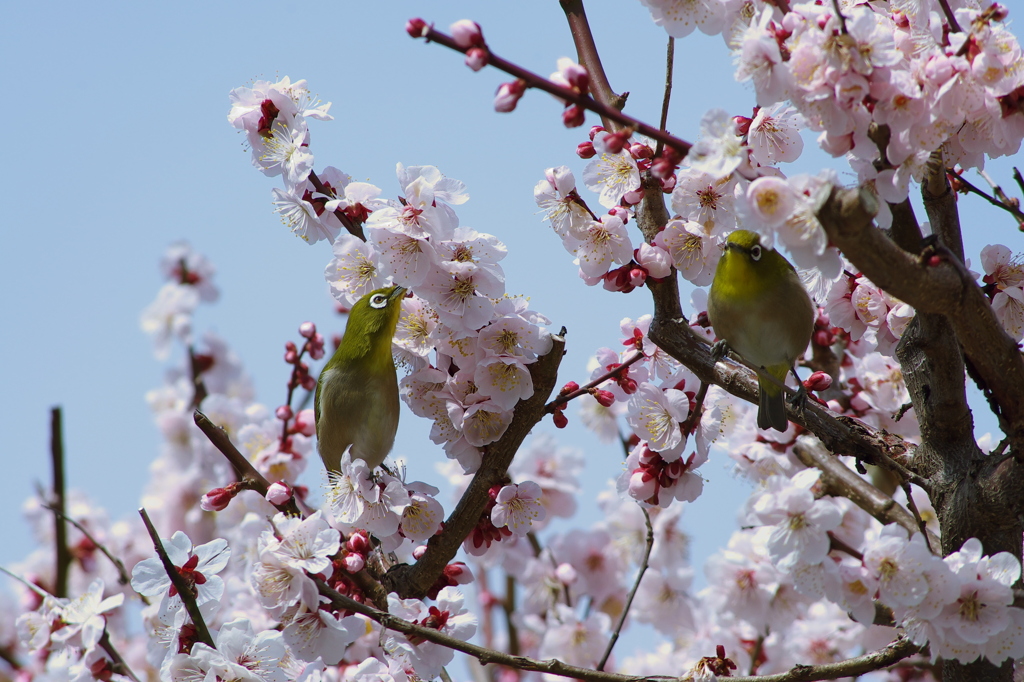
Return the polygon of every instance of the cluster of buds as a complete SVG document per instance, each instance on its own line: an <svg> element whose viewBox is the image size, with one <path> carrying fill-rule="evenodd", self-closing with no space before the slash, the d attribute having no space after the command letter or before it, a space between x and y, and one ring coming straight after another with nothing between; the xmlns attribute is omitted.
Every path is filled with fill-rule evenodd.
<svg viewBox="0 0 1024 682"><path fill-rule="evenodd" d="M640 457L638 466L632 471L629 482L629 491L631 496L646 503L656 506L660 505L660 496L664 491L674 488L679 480L688 472L696 457L696 453L692 453L685 461L681 458L667 463L657 452L644 445Z"/></svg>
<svg viewBox="0 0 1024 682"><path fill-rule="evenodd" d="M497 495L504 486L499 483L491 487L488 492L489 500L477 524L464 542L464 546L469 553L478 556L482 554L495 542L499 542L504 538L510 537L514 534L506 527L496 527L491 520L491 513L496 504Z"/></svg>
<svg viewBox="0 0 1024 682"><path fill-rule="evenodd" d="M812 338L813 343L824 348L829 348L835 343L837 332L842 331L832 327L829 316L823 309L819 307L817 316L816 316Z"/></svg>
<svg viewBox="0 0 1024 682"><path fill-rule="evenodd" d="M468 584L473 581L473 576L472 572L464 562L453 562L445 567L442 573L428 591L427 595L429 599L435 600L442 589L446 587L454 587L460 585ZM424 545L416 549L413 554L414 558L419 559L427 549Z"/></svg>

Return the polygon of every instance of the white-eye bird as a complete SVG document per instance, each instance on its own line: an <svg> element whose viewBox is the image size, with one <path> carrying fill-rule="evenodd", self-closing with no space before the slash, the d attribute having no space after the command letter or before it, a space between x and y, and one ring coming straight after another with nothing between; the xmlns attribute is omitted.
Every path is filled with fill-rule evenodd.
<svg viewBox="0 0 1024 682"><path fill-rule="evenodd" d="M381 464L392 448L399 420L399 396L396 370L392 353L392 342L406 289L399 285L375 290L364 296L351 308L342 342L319 375L314 401L315 421L319 452L328 472L339 472L342 456L351 445L351 457L363 459L371 469Z"/></svg>
<svg viewBox="0 0 1024 682"><path fill-rule="evenodd" d="M804 390L793 365L805 352L813 332L816 309L792 265L777 251L763 247L758 234L745 230L735 230L728 237L708 295L708 316L716 336L749 362L759 367L759 404L757 424L760 429L772 428L783 432L789 427L782 388L762 376L767 373L784 383L788 373L793 372L799 387L796 399L805 398Z"/></svg>

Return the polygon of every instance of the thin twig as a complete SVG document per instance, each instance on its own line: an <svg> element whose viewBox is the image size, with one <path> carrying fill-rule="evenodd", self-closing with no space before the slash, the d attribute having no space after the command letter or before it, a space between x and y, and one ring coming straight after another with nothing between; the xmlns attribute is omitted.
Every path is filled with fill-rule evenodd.
<svg viewBox="0 0 1024 682"><path fill-rule="evenodd" d="M834 550L843 552L852 557L860 561L863 561L863 554L843 541L836 537L832 531L828 531L827 533L830 543L830 550Z"/></svg>
<svg viewBox="0 0 1024 682"><path fill-rule="evenodd" d="M674 38L669 35L666 51L666 73L664 90L660 122L660 130L666 130L673 80L674 58ZM655 156L660 156L663 149L663 144L659 141L655 152Z"/></svg>
<svg viewBox="0 0 1024 682"><path fill-rule="evenodd" d="M114 672L119 673L128 677L135 682L140 682L139 678L135 674L119 652L110 641L108 632L105 627L98 643L110 657L113 663Z"/></svg>
<svg viewBox="0 0 1024 682"><path fill-rule="evenodd" d="M210 647L215 648L213 639L204 621L192 590L182 577L177 567L173 564L164 547L161 540L144 507L138 510L153 542L157 554L171 582L182 601L191 620L196 629L196 635L197 639Z"/></svg>
<svg viewBox="0 0 1024 682"><path fill-rule="evenodd" d="M962 30L957 21L954 13L948 3L948 0L939 0L939 3L948 22L952 33L961 33Z"/></svg>
<svg viewBox="0 0 1024 682"><path fill-rule="evenodd" d="M839 0L832 0L833 7L840 22L841 28L841 33L846 36L848 33L845 16L843 15L841 10L839 6Z"/></svg>
<svg viewBox="0 0 1024 682"><path fill-rule="evenodd" d="M548 413L553 412L559 407L582 395L590 393L590 390L595 388L607 381L618 377L625 374L627 368L645 356L643 352L639 351L638 352L602 375L576 390L564 395L560 395L546 405L544 411Z"/></svg>
<svg viewBox="0 0 1024 682"><path fill-rule="evenodd" d="M649 564L649 560L654 541L654 533L649 514L647 510L641 507L644 516L647 531L645 553L639 566L637 576L629 593L623 609L603 655L596 669L599 671L603 671L622 630L633 600Z"/></svg>
<svg viewBox="0 0 1024 682"><path fill-rule="evenodd" d="M966 179L962 175L958 175L952 170L947 168L947 173L950 173L955 179L955 181L960 183L964 189L981 197L991 204L1009 213L1021 223L1024 223L1024 212L1020 211L1019 207L1008 205L996 198L990 195Z"/></svg>
<svg viewBox="0 0 1024 682"><path fill-rule="evenodd" d="M506 573L505 598L502 603L506 626L508 641L508 648L511 655L519 655L520 651L520 646L518 632L517 628L514 622L513 616L516 610L516 580L514 576Z"/></svg>
<svg viewBox="0 0 1024 682"><path fill-rule="evenodd" d="M688 436L693 433L700 421L703 411L703 407L709 387L708 382L702 382L694 399L694 408L689 416L682 425L682 432L684 436Z"/></svg>
<svg viewBox="0 0 1024 682"><path fill-rule="evenodd" d="M688 153L692 144L621 112L588 96L558 85L542 77L498 56L488 46L488 64L524 81L528 86L542 90L560 99L596 113L601 116L615 121L646 136L673 148L683 157ZM461 47L449 36L430 27L424 30L423 37L429 42L435 42L461 53L467 52L468 48Z"/></svg>
<svg viewBox="0 0 1024 682"><path fill-rule="evenodd" d="M913 497L910 483L903 481L901 486L907 498L907 506L917 521L920 531L924 538L929 551L934 554L938 554L935 547L932 547L927 529L927 525L920 513Z"/></svg>
<svg viewBox="0 0 1024 682"><path fill-rule="evenodd" d="M202 369L199 363L193 346L189 344L188 349L191 379L193 384L193 396L191 404L191 409L197 409L208 395L208 391L202 378ZM182 269L184 269L184 261L182 261Z"/></svg>
<svg viewBox="0 0 1024 682"><path fill-rule="evenodd" d="M634 676L606 672L569 665L554 658L544 661L522 656L516 656L465 642L435 629L415 624L351 599L328 586L321 576L311 576L316 583L320 594L328 598L332 607L361 614L380 624L386 629L409 635L467 654L486 664L493 663L521 670L541 672L563 677L596 682L642 682L652 680L676 681L676 676ZM887 667L917 652L919 648L903 636L881 649L841 662L812 666L797 666L787 672L766 676L729 678L735 682L808 682L854 676Z"/></svg>
<svg viewBox="0 0 1024 682"><path fill-rule="evenodd" d="M73 518L64 514L54 506L44 504L43 507L74 526L78 530L98 549L112 562L117 570L120 584L125 585L130 583L130 577L122 561L116 557L101 543L79 522ZM140 595L144 603L148 605L149 601L145 596Z"/></svg>
<svg viewBox="0 0 1024 682"><path fill-rule="evenodd" d="M1013 172L1012 174L1015 181L1023 194L1024 194L1024 177L1022 177L1021 173L1017 167L1013 167Z"/></svg>
<svg viewBox="0 0 1024 682"><path fill-rule="evenodd" d="M62 427L62 408L54 405L51 409L51 458L53 479L52 498L57 511L55 518L55 548L56 558L54 596L61 598L67 597L68 575L72 557L67 544L66 526L64 522L66 517L65 488L64 449Z"/></svg>
<svg viewBox="0 0 1024 682"><path fill-rule="evenodd" d="M1019 213L1020 202L1018 199L1009 197L998 183L995 182L987 172L981 169L975 170L991 187L994 194L1003 205L1016 209Z"/></svg>

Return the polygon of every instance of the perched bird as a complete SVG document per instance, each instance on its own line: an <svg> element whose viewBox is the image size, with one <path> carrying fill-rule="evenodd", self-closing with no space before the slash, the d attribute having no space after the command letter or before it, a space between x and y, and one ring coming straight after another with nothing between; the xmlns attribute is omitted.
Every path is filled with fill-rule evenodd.
<svg viewBox="0 0 1024 682"><path fill-rule="evenodd" d="M716 335L749 362L759 367L759 405L757 421L758 428L785 431L788 426L782 389L762 375L767 373L784 383L790 370L796 376L794 362L805 353L813 331L816 309L791 264L776 251L761 246L759 234L745 230L736 230L729 235L715 273L708 297L708 316ZM804 389L797 376L799 389L796 398L804 398Z"/></svg>
<svg viewBox="0 0 1024 682"><path fill-rule="evenodd" d="M343 338L339 346L320 374L314 400L315 421L319 452L328 472L338 472L343 454L350 445L352 458L362 458L372 469L381 464L392 448L399 420L399 397L396 370L392 353L392 342L406 289L399 285L375 290L362 297L351 309Z"/></svg>

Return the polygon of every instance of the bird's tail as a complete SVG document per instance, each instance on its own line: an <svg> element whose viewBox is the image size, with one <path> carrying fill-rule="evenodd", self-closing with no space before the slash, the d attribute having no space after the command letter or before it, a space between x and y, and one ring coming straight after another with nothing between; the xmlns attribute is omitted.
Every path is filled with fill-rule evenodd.
<svg viewBox="0 0 1024 682"><path fill-rule="evenodd" d="M757 424L759 428L764 429L773 428L778 431L783 432L787 430L788 424L784 395L781 388L765 378L759 376L759 406L757 418ZM767 372L784 383L790 368L786 365L777 365L765 368Z"/></svg>

